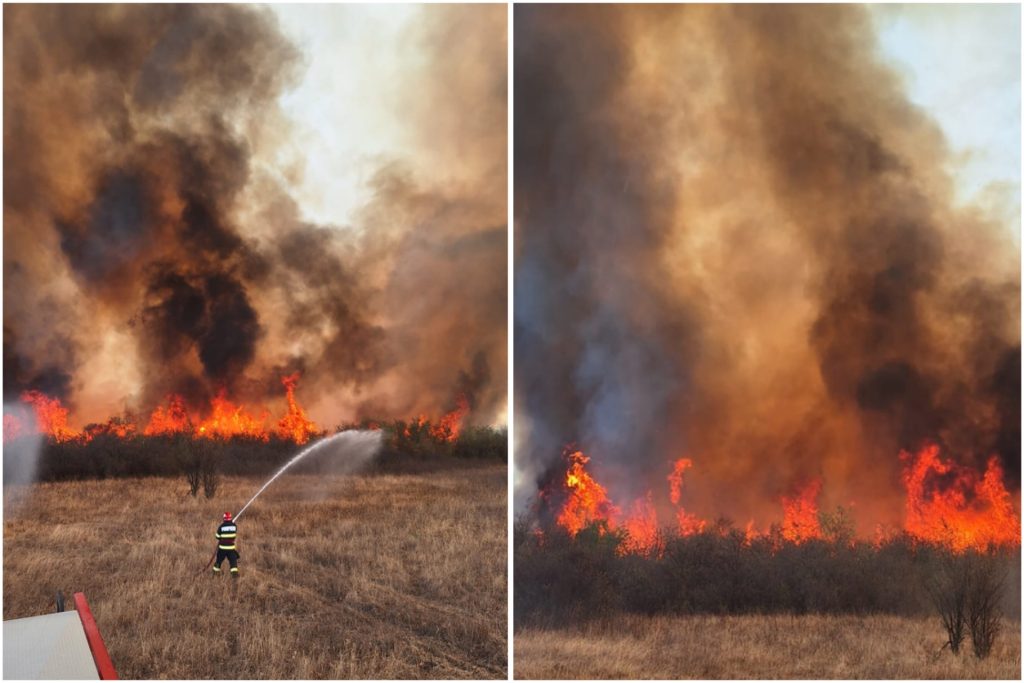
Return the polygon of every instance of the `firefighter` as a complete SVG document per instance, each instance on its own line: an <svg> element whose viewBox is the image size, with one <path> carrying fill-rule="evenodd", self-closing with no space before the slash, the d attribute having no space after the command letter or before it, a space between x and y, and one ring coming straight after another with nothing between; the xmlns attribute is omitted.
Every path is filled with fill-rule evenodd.
<svg viewBox="0 0 1024 683"><path fill-rule="evenodd" d="M213 566L214 575L219 575L221 571L221 564L226 558L230 565L230 572L233 578L238 578L238 562L239 554L237 550L237 527L230 512L225 512L221 523L216 533L218 541L218 548L215 562Z"/></svg>

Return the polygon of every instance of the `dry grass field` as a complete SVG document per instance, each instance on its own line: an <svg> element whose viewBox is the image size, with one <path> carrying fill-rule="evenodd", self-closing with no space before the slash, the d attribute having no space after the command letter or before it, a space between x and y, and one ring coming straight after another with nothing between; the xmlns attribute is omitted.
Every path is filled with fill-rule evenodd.
<svg viewBox="0 0 1024 683"><path fill-rule="evenodd" d="M1020 623L1006 621L991 657L979 662L970 652L969 641L959 656L940 650L944 637L937 619L914 619L886 616L744 616L650 617L624 616L613 621L564 630L523 629L514 634L514 674L516 679L739 679L762 678L793 679L1020 679Z"/></svg>
<svg viewBox="0 0 1024 683"><path fill-rule="evenodd" d="M197 575L216 547L213 534L225 509L237 510L263 482L256 479L228 478L214 500L187 497L183 479L133 479L37 484L20 504L7 494L4 507L3 616L8 619L53 611L55 591L85 591L120 677L137 679L398 678L505 678L507 669L506 514L506 466L456 466L431 473L322 477L284 475L239 520L241 579Z"/></svg>

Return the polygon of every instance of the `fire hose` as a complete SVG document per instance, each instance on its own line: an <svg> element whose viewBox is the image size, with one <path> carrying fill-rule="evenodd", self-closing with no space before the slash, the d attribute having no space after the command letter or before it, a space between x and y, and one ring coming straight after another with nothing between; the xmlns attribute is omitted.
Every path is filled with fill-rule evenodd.
<svg viewBox="0 0 1024 683"><path fill-rule="evenodd" d="M280 476L295 463L319 448L336 440L343 440L369 433L356 430L346 430L320 440L309 445L293 457L275 472L273 476L265 482L261 488L257 491L234 517L237 522L246 510L260 495L266 489ZM200 572L196 574L197 577L209 569L216 557L216 551ZM379 433L375 433L373 438L377 439L379 444Z"/></svg>
<svg viewBox="0 0 1024 683"><path fill-rule="evenodd" d="M214 561L218 552L214 551L209 560L202 569L196 575L196 577L200 576L208 570Z"/></svg>
<svg viewBox="0 0 1024 683"><path fill-rule="evenodd" d="M207 571L211 566L216 558L217 554L217 551L214 551L210 558L203 568L194 576L198 577Z"/></svg>

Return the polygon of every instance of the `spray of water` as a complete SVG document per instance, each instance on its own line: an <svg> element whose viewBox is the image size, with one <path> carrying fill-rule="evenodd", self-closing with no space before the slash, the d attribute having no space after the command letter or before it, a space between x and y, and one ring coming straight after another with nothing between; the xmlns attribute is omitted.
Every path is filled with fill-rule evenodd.
<svg viewBox="0 0 1024 683"><path fill-rule="evenodd" d="M365 430L347 430L320 440L308 446L297 454L281 467L249 500L235 516L236 520L240 518L245 511L273 482L293 465L311 453L323 450L329 445L334 444L337 448L338 453L350 454L358 457L360 461L367 460L379 449L382 432Z"/></svg>

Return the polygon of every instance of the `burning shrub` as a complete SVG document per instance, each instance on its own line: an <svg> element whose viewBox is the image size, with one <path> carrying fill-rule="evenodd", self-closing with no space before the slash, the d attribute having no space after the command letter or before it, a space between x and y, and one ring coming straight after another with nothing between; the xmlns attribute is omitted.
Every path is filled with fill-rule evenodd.
<svg viewBox="0 0 1024 683"><path fill-rule="evenodd" d="M507 429L487 426L466 427L453 442L452 455L458 458L472 459L507 460Z"/></svg>
<svg viewBox="0 0 1024 683"><path fill-rule="evenodd" d="M856 538L854 518L848 509L838 505L833 512L823 511L819 513L820 528L823 538L831 543L842 544L853 544Z"/></svg>
<svg viewBox="0 0 1024 683"><path fill-rule="evenodd" d="M515 614L518 625L536 625L606 616L610 612L692 614L810 613L923 615L935 608L934 580L940 576L949 576L948 586L957 586L955 573L943 575L944 568L960 567L964 558L946 546L925 543L907 534L898 534L880 543L850 542L843 531L849 514L836 514L845 520L840 524L830 539L786 541L779 524L771 531L752 538L723 519L692 535L662 529L665 542L662 554L646 555L620 552L628 543L627 532L595 521L573 534L555 522L543 527L522 517L514 528ZM993 555L975 554L1005 571L1019 563L1019 549L1013 547ZM952 600L961 606L958 647L970 625L969 592L964 592ZM999 625L995 613L978 609L979 638ZM998 602L990 591L976 594L979 608Z"/></svg>
<svg viewBox="0 0 1024 683"><path fill-rule="evenodd" d="M276 434L251 436L242 434L224 438L208 438L184 431L170 431L154 435L132 432L121 435L108 429L93 429L90 439L59 440L32 431L5 441L5 477L10 481L18 479L12 475L24 452L32 456L33 481L53 481L126 477L185 477L191 494L196 496L201 488L215 495L217 476L264 476L273 472L295 453L298 447L293 438L283 438ZM507 460L507 433L504 429L489 427L468 427L452 442L439 442L431 435L429 421L422 424L397 422L353 425L352 428L381 428L389 435L377 460L400 467L411 461L423 462L457 458L469 460ZM295 472L318 472L318 461L314 458L299 465Z"/></svg>
<svg viewBox="0 0 1024 683"><path fill-rule="evenodd" d="M438 429L427 417L422 416L412 421L395 420L390 422L364 421L358 424L344 425L338 428L380 429L386 434L380 458L381 464L394 463L401 460L425 461L446 457L474 460L507 460L507 429L488 426L475 426L462 428L457 435L449 440L450 431Z"/></svg>
<svg viewBox="0 0 1024 683"><path fill-rule="evenodd" d="M556 624L611 615L624 608L616 564L619 556L617 549L623 539L621 533L609 532L598 522L584 528L574 538L560 528L538 537L525 519L519 519L514 530L514 614L517 619L527 617L533 620Z"/></svg>

